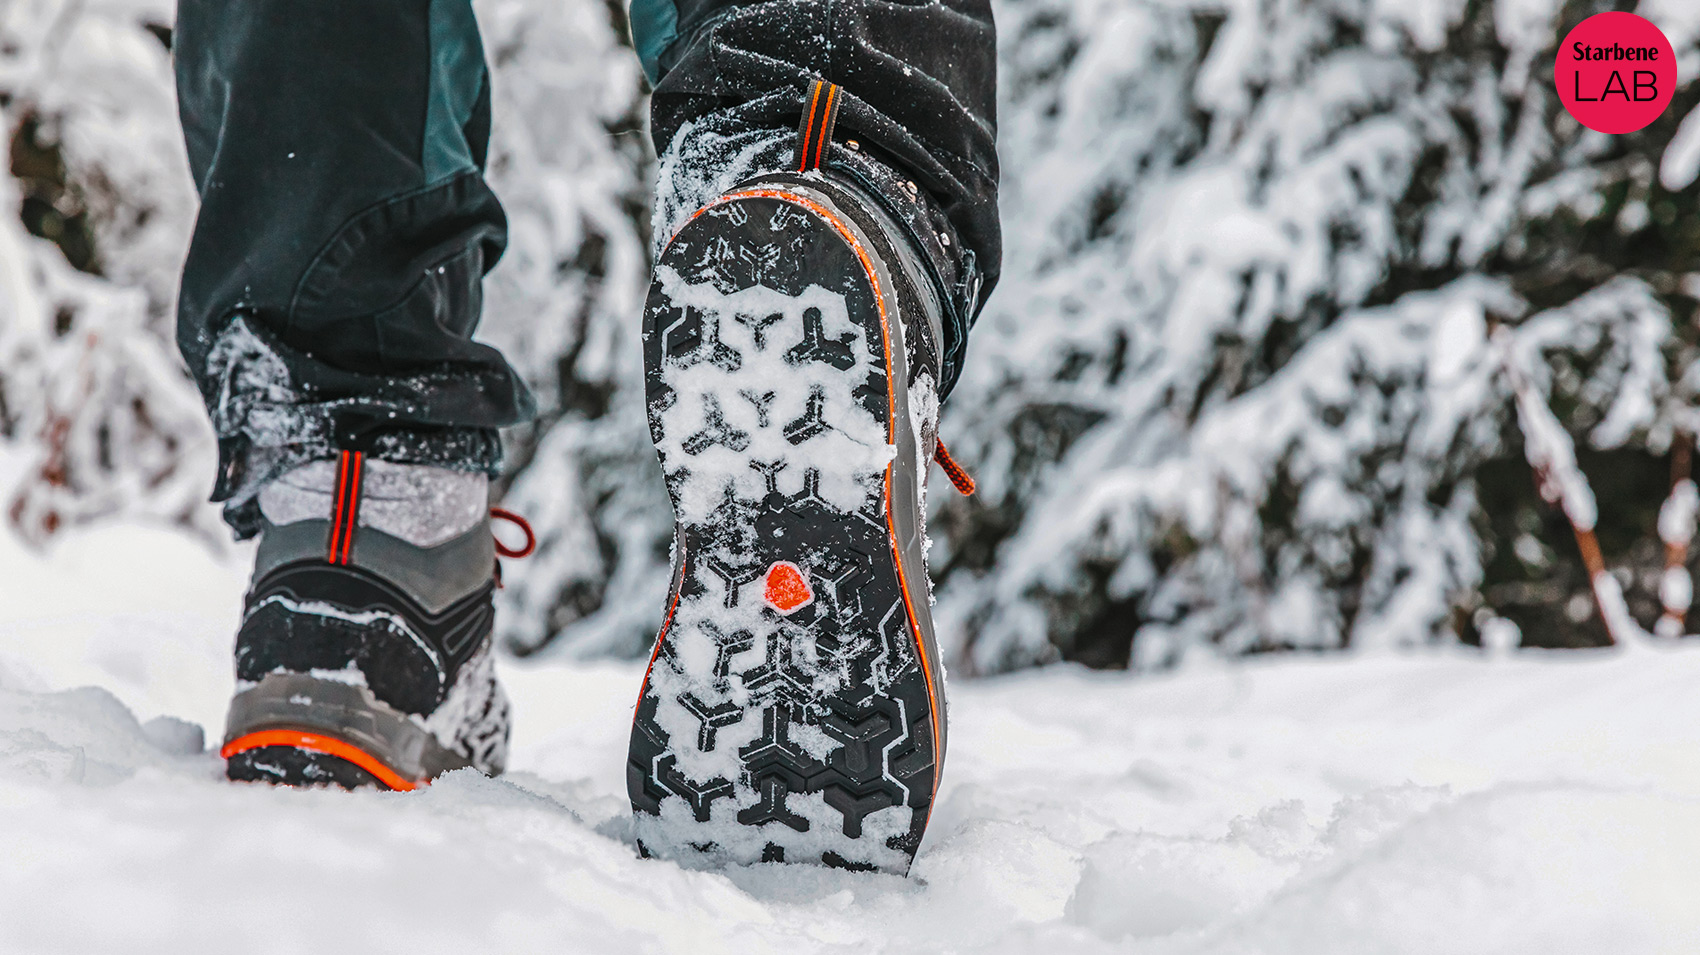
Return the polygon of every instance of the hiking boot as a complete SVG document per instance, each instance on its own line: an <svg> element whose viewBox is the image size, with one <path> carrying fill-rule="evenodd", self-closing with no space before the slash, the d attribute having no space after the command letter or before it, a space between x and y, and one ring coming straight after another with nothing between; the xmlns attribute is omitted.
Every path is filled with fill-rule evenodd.
<svg viewBox="0 0 1700 955"><path fill-rule="evenodd" d="M368 460L360 452L344 451L338 461L314 463L288 473L263 489L258 500L264 520L255 568L236 645L237 692L230 706L223 750L229 779L299 785L377 786L410 791L445 771L470 766L490 775L503 770L509 731L509 704L495 678L491 647L498 546L493 537L485 476Z"/></svg>
<svg viewBox="0 0 1700 955"><path fill-rule="evenodd" d="M936 444L940 301L903 232L880 203L849 181L814 171L766 176L741 184L702 209L672 238L660 257L645 306L644 337L650 426L676 516L673 588L637 705L627 768L639 850L694 865L786 861L905 873L922 838L937 789L946 740L943 675L933 631L924 550L924 481Z"/></svg>

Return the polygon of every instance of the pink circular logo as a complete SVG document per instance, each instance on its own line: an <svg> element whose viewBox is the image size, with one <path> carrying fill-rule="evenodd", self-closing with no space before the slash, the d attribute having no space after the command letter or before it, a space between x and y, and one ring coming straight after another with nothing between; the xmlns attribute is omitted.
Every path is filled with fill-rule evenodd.
<svg viewBox="0 0 1700 955"><path fill-rule="evenodd" d="M1673 47L1659 28L1642 16L1621 12L1595 14L1575 27L1560 46L1554 67L1557 92L1568 111L1580 124L1601 133L1618 134L1636 132L1656 120L1671 102L1677 82L1677 68Z"/></svg>

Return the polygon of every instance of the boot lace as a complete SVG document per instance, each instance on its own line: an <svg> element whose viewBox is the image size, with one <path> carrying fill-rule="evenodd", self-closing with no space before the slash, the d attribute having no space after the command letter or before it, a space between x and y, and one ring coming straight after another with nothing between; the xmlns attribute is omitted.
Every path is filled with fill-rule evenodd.
<svg viewBox="0 0 1700 955"><path fill-rule="evenodd" d="M972 495L976 488L976 483L970 474L952 458L942 439L936 439L934 459L944 471L947 477L958 492L965 496Z"/></svg>
<svg viewBox="0 0 1700 955"><path fill-rule="evenodd" d="M535 552L537 545L537 538L528 521L520 515L502 508L492 507L490 511L491 518L505 521L519 528L525 536L524 544L517 548L508 546L499 536L492 534L498 557L495 563L495 580L498 588L503 588L501 558L522 559Z"/></svg>

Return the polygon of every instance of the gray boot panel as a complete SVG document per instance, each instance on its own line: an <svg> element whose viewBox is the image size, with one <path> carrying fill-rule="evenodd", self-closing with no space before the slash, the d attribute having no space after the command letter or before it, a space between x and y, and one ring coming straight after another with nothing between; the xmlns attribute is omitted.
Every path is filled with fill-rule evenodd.
<svg viewBox="0 0 1700 955"><path fill-rule="evenodd" d="M267 730L290 730L321 733L358 747L410 781L421 781L470 764L466 758L443 747L434 736L413 720L376 699L368 688L316 678L302 673L268 673L260 683L235 695L227 717L226 744L246 735Z"/></svg>
<svg viewBox="0 0 1700 955"><path fill-rule="evenodd" d="M396 584L432 613L438 613L491 581L496 555L487 519L463 535L431 548L422 548L378 530L361 526L355 533L350 563ZM264 523L254 571L255 581L279 566L308 559L326 560L330 522L326 520L306 520L283 525Z"/></svg>

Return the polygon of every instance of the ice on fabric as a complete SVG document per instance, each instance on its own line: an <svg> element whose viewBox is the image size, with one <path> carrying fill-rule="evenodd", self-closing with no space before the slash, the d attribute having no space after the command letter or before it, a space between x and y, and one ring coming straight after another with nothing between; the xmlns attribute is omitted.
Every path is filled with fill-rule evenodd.
<svg viewBox="0 0 1700 955"><path fill-rule="evenodd" d="M712 117L685 124L659 157L655 180L653 249L657 255L692 215L741 183L758 175L790 168L795 134L773 129L727 131Z"/></svg>
<svg viewBox="0 0 1700 955"><path fill-rule="evenodd" d="M373 460L364 463L358 518L360 526L372 528L421 547L433 547L464 534L484 521L488 508L488 477L482 474ZM306 520L330 520L335 503L338 465L331 460L302 465L262 487L258 499L263 515L275 526Z"/></svg>
<svg viewBox="0 0 1700 955"><path fill-rule="evenodd" d="M444 748L464 756L475 766L501 769L507 765L511 711L509 700L497 677L494 654L487 644L462 665L455 681L436 710L424 719L410 713L410 719L431 733Z"/></svg>

